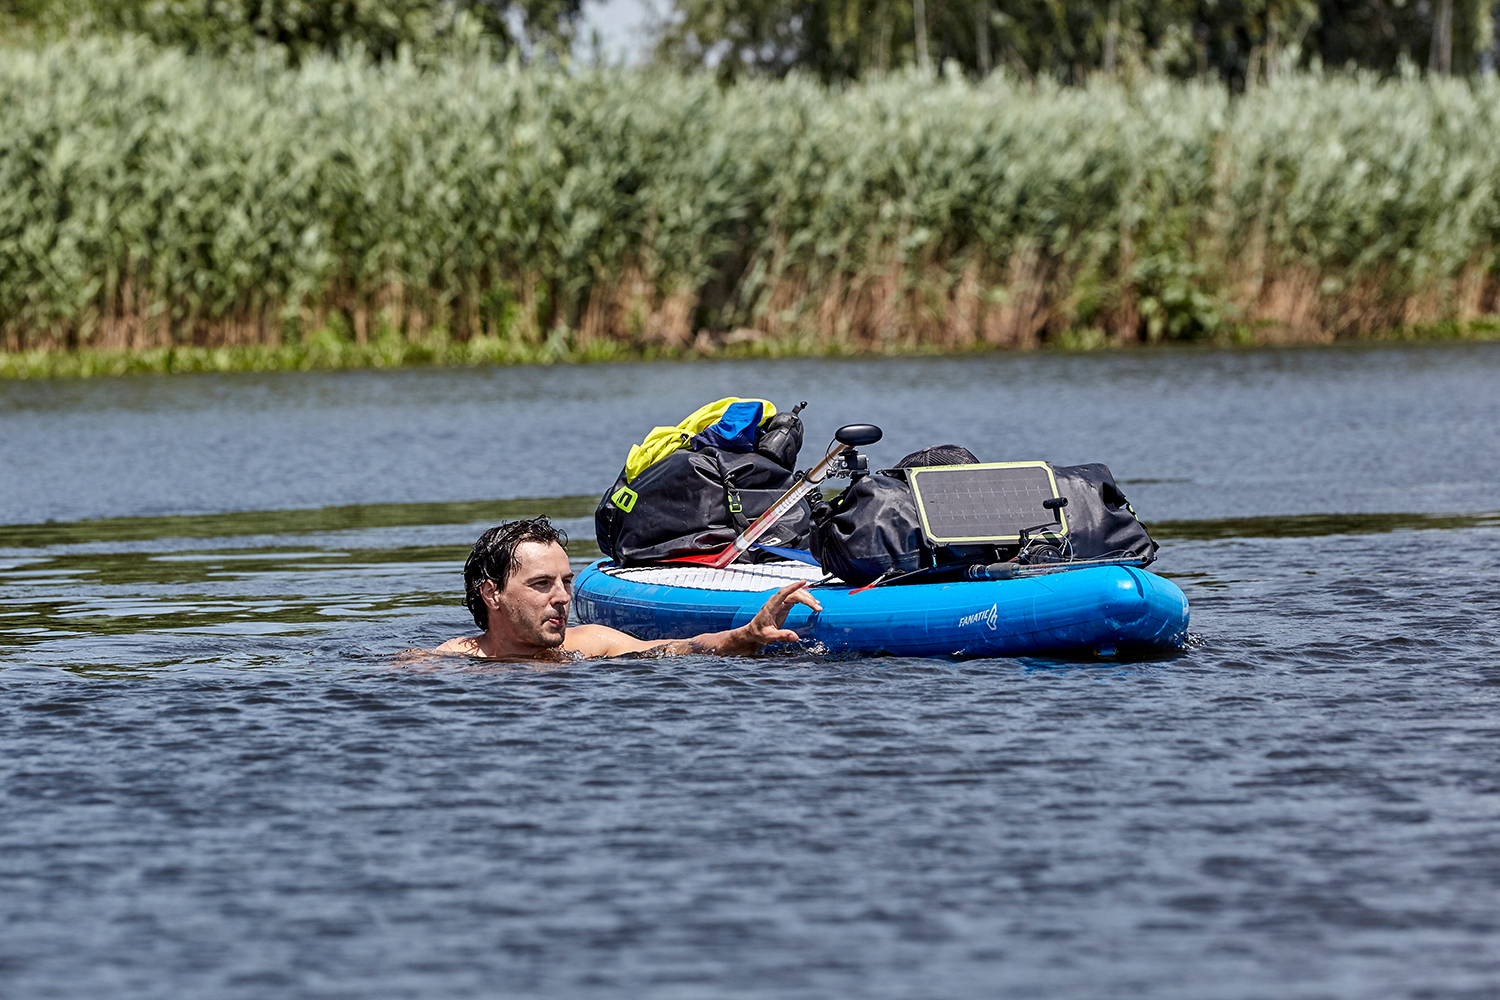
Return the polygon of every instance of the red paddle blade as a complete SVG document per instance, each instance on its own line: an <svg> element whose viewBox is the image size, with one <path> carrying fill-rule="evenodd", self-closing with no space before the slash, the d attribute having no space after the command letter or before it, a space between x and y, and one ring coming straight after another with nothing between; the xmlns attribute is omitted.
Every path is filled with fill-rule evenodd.
<svg viewBox="0 0 1500 1000"><path fill-rule="evenodd" d="M719 560L732 546L727 549L717 553L708 553L674 557L662 561L666 563L688 563L717 566Z"/></svg>
<svg viewBox="0 0 1500 1000"><path fill-rule="evenodd" d="M714 568L725 568L736 559L742 550L737 549L733 543L716 553L707 553L676 557L662 561L666 563L689 563L710 566Z"/></svg>

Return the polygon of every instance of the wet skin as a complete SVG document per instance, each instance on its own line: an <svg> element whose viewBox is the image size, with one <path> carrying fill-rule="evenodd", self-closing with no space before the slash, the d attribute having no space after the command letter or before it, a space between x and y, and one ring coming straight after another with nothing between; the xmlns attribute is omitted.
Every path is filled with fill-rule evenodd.
<svg viewBox="0 0 1500 1000"><path fill-rule="evenodd" d="M500 659L556 658L561 652L586 657L606 657L638 652L743 654L753 652L768 643L798 641L797 633L783 627L792 605L802 604L820 612L821 606L806 589L806 581L796 581L776 591L751 621L740 628L671 641L644 641L602 625L567 626L574 574L565 551L558 544L526 541L516 547L516 566L502 587L487 579L479 590L487 610L487 629L479 635L457 638L442 644L435 652Z"/></svg>

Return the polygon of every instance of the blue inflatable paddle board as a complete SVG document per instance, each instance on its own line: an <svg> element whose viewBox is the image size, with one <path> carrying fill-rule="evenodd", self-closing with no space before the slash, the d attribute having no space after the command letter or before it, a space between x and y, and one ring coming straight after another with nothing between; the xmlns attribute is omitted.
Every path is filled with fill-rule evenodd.
<svg viewBox="0 0 1500 1000"><path fill-rule="evenodd" d="M723 569L683 564L619 569L601 560L588 566L574 582L574 608L579 622L608 625L644 639L679 638L737 627L750 621L773 590L795 579L809 579L822 612L798 604L790 613L785 626L830 650L914 656L1013 656L1047 652L1069 652L1103 656L1180 648L1186 637L1189 617L1186 597L1175 584L1143 569L1120 566L1098 566L1017 579L900 585L853 591L840 581L827 582L818 567L792 561L733 566Z"/></svg>

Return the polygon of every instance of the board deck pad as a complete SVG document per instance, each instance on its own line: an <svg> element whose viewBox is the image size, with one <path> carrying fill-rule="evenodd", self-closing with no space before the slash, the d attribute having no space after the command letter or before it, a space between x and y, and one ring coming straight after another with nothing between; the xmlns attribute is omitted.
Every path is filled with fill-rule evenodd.
<svg viewBox="0 0 1500 1000"><path fill-rule="evenodd" d="M1018 543L1021 531L1054 520L1054 513L1043 507L1043 502L1057 497L1055 477L1045 462L1015 462L912 468L908 476L916 500L924 532L932 543L941 545ZM1066 532L1066 511L1062 511L1063 523L1053 530Z"/></svg>
<svg viewBox="0 0 1500 1000"><path fill-rule="evenodd" d="M601 570L608 575L641 583L706 590L754 592L774 590L797 580L806 580L810 583L821 583L826 577L819 567L796 561L770 561L763 563L735 564L723 569L702 565L681 563L622 568L605 566Z"/></svg>

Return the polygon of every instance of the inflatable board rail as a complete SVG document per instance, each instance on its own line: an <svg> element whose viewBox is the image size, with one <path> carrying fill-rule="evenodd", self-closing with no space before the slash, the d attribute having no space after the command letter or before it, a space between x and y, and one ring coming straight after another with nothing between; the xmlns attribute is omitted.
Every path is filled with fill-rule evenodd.
<svg viewBox="0 0 1500 1000"><path fill-rule="evenodd" d="M579 622L608 625L644 639L675 638L736 627L749 622L771 591L797 578L812 581L822 612L798 605L792 609L785 626L831 650L914 656L1013 656L1047 652L1070 652L1103 656L1180 648L1186 637L1189 617L1186 598L1175 584L1145 570L1119 566L1099 566L1022 579L931 583L852 590L838 581L825 582L819 568L798 562L772 562L721 569L687 565L617 568L602 560L587 567L574 582L574 606Z"/></svg>

